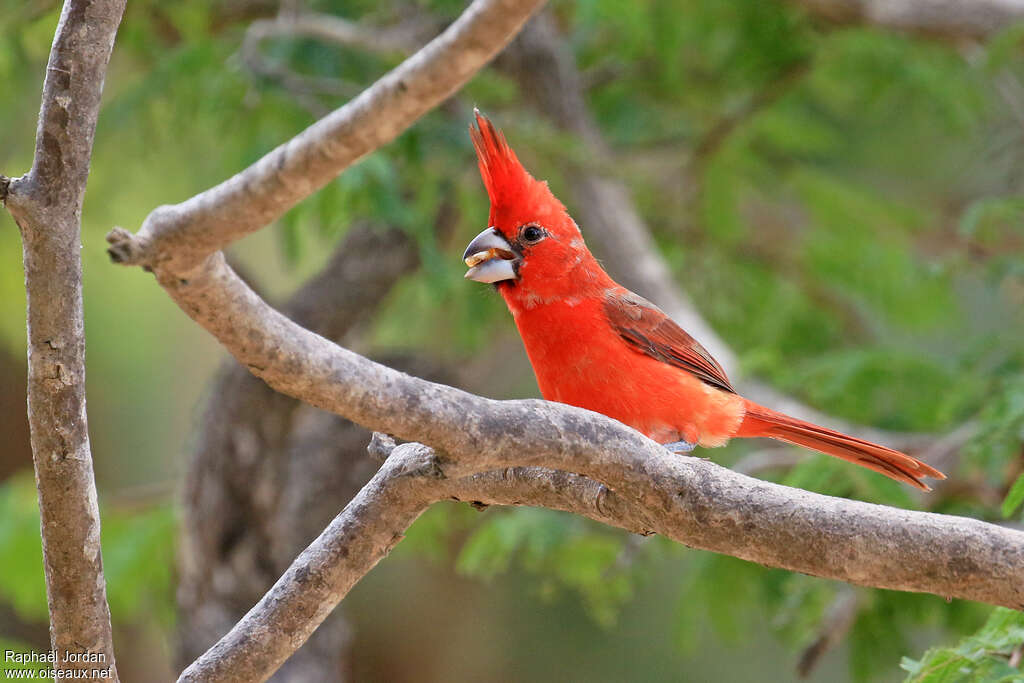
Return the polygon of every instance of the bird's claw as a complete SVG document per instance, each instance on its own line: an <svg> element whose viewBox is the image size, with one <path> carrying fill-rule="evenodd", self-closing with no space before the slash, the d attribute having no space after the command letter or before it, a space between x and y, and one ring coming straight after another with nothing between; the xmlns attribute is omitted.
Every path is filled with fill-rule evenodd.
<svg viewBox="0 0 1024 683"><path fill-rule="evenodd" d="M682 440L669 443L663 444L666 449L676 454L681 454L688 453L694 450L696 444Z"/></svg>

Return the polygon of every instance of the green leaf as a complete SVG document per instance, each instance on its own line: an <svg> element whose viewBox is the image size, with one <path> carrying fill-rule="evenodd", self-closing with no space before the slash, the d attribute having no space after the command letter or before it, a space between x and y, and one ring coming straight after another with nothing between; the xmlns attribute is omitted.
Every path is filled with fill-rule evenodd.
<svg viewBox="0 0 1024 683"><path fill-rule="evenodd" d="M1024 501L1024 472L1016 480L1011 487L1004 500L1001 507L1001 511L1004 517L1010 517Z"/></svg>
<svg viewBox="0 0 1024 683"><path fill-rule="evenodd" d="M993 611L984 626L973 635L966 638L954 647L929 649L919 661L903 658L900 666L909 673L904 683L1018 683L1024 679L1024 672L1008 663L1013 652L1024 644L1024 612L1000 607Z"/></svg>

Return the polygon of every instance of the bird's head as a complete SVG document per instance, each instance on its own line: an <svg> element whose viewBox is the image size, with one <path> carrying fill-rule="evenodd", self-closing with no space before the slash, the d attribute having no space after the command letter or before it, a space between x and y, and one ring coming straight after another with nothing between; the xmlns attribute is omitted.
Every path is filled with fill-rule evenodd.
<svg viewBox="0 0 1024 683"><path fill-rule="evenodd" d="M470 126L470 133L478 158L480 172L490 199L489 226L471 241L463 256L469 270L464 277L476 281L496 284L506 299L536 302L568 296L582 284L595 279L597 273L603 274L585 244L579 229L563 205L551 192L546 182L536 180L523 167L503 135L486 117L476 112L476 126Z"/></svg>

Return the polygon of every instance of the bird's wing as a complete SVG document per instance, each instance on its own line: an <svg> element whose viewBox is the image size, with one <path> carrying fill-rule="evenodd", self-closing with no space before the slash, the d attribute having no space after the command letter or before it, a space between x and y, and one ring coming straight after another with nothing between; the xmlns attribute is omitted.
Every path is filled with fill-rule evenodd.
<svg viewBox="0 0 1024 683"><path fill-rule="evenodd" d="M722 367L697 341L681 328L656 306L645 299L624 289L614 289L605 293L603 307L609 322L624 341L637 350L655 359L690 372L705 383L731 393L735 393Z"/></svg>

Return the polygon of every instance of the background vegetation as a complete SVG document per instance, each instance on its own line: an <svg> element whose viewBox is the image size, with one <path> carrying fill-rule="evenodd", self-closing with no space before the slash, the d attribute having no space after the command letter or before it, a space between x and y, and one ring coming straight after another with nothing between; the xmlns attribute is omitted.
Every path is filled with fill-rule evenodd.
<svg viewBox="0 0 1024 683"><path fill-rule="evenodd" d="M1019 524L1024 472L1024 30L1011 28L982 45L950 44L873 29L823 26L789 3L746 0L559 1L552 7L588 86L588 105L612 149L615 175L626 182L680 283L740 357L743 371L836 416L893 430L944 434L971 420L981 427L947 472L956 484L926 499L882 477L820 456L758 475L829 494ZM125 679L170 677L174 632L174 554L178 482L185 469L205 386L224 353L139 272L108 265L102 236L115 223L134 229L154 206L187 198L245 166L380 75L401 58L303 40L270 40L261 47L271 62L333 84L299 97L271 76L255 74L238 53L246 25L276 5L141 1L129 3L107 82L83 220L91 434L104 514L104 561ZM550 511L433 508L343 606L354 628L351 667L357 680L790 680L800 652L818 637L829 612L852 594L847 587L625 534ZM280 300L323 263L332 246L359 217L378 217L416 237L422 261L350 343L361 351L414 353L451 366L469 359L496 398L538 395L510 318L493 292L462 280L461 248L486 222L487 204L465 129L473 103L499 122L529 168L562 191L569 161L587 161L588 151L528 105L516 82L493 69L481 73L459 97L340 178L233 254L271 300ZM812 672L818 680L1017 680L1024 622L1019 613L925 596L855 589L853 620L841 647ZM24 405L24 297L17 229L5 213L0 216L0 607L0 648L46 649L46 606ZM1 0L0 5L0 169L14 175L30 165L41 78L59 8L54 3ZM310 2L310 8L376 25L391 25L417 15L449 20L463 8L460 1ZM737 444L707 455L733 464L763 444ZM437 206L452 202L451 225L435 231Z"/></svg>

